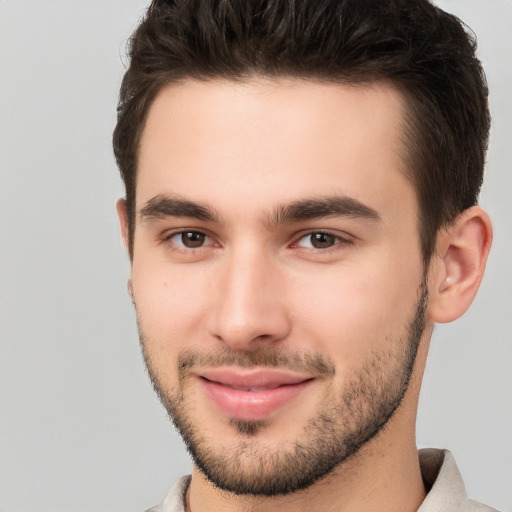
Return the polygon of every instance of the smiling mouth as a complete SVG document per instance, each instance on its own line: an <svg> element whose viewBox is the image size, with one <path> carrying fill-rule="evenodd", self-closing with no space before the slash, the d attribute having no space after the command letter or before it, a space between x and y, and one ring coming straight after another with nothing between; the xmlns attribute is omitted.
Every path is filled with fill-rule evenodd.
<svg viewBox="0 0 512 512"><path fill-rule="evenodd" d="M220 382L208 379L205 377L200 377L203 379L211 383L216 384L227 387L236 391L240 391L261 392L276 389L283 386L294 385L301 384L304 380L298 383L290 384L280 384L265 386L258 387L254 386L238 386ZM305 380L311 380L310 378Z"/></svg>
<svg viewBox="0 0 512 512"><path fill-rule="evenodd" d="M229 368L221 368L202 372L198 375L201 386L208 398L220 412L230 418L241 419L251 421L263 420L275 413L302 394L316 379L308 375L298 375L284 371L268 370L241 370Z"/></svg>
<svg viewBox="0 0 512 512"><path fill-rule="evenodd" d="M227 386L236 391L245 391L258 392L265 391L271 389L276 389L274 388L254 387L241 387ZM219 384L221 383L216 383ZM275 386L278 387L280 386Z"/></svg>

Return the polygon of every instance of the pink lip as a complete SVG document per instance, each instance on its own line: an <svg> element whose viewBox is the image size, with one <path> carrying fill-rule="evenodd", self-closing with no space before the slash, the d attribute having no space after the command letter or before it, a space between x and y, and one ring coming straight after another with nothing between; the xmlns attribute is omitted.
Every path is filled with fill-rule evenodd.
<svg viewBox="0 0 512 512"><path fill-rule="evenodd" d="M313 377L281 370L263 369L248 370L236 368L216 368L208 370L201 371L196 374L206 394L213 402L221 412L232 418L255 421L264 419L282 406L296 397L313 382Z"/></svg>

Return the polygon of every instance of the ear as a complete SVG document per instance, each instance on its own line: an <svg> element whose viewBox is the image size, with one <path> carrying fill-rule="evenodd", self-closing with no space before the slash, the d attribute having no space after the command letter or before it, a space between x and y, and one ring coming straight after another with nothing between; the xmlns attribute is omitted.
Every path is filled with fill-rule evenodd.
<svg viewBox="0 0 512 512"><path fill-rule="evenodd" d="M121 233L124 245L127 250L129 250L129 241L128 220L128 216L126 203L126 199L122 198L116 202L116 208L119 220Z"/></svg>
<svg viewBox="0 0 512 512"><path fill-rule="evenodd" d="M434 323L443 323L452 321L463 315L472 303L482 280L492 240L492 227L488 214L477 205L466 210L459 216L454 224L443 230L439 234L436 246L436 252L431 263L429 282L429 305L427 311L428 318Z"/></svg>

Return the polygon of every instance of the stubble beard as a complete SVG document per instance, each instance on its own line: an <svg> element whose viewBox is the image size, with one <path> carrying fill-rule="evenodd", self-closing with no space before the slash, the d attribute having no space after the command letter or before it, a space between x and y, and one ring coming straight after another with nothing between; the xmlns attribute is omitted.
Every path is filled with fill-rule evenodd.
<svg viewBox="0 0 512 512"><path fill-rule="evenodd" d="M250 421L233 418L229 421L234 430L232 439L226 444L207 437L189 412L194 408L187 390L191 367L197 364L277 367L293 369L306 369L316 375L333 376L335 371L332 363L320 354L304 355L267 348L253 352L236 352L226 348L207 354L184 351L178 361L178 385L176 389L165 389L154 368L144 334L139 326L140 339L145 362L154 388L175 426L181 435L196 467L218 488L239 495L270 496L286 495L309 487L357 454L361 448L381 432L401 404L410 382L420 341L425 327L425 315L428 293L425 280L419 288L419 297L413 317L398 340L387 340L349 381L337 396L329 396L321 403L317 414L306 422L301 436L286 447L271 450L258 441L258 434L267 427L266 420Z"/></svg>

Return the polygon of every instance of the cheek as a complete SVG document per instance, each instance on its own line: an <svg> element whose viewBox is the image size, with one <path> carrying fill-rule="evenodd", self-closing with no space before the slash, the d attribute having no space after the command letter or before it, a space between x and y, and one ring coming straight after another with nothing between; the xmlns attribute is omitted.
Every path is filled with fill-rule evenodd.
<svg viewBox="0 0 512 512"><path fill-rule="evenodd" d="M198 338L193 334L201 330L204 317L204 302L207 296L208 282L204 280L202 273L194 272L189 272L184 269L172 269L164 265L160 266L153 264L142 264L133 266L132 277L135 301L137 306L138 320L146 338L149 350L170 353L179 352L191 338Z"/></svg>
<svg viewBox="0 0 512 512"><path fill-rule="evenodd" d="M421 276L416 277L416 269L402 267L402 273L397 269L392 269L383 265L374 265L363 268L354 267L344 269L336 275L332 275L327 279L312 279L296 288L300 298L296 303L297 309L295 316L304 334L305 342L315 340L315 349L324 352L343 365L364 361L374 349L391 348L389 344L396 343L404 334L413 315Z"/></svg>

